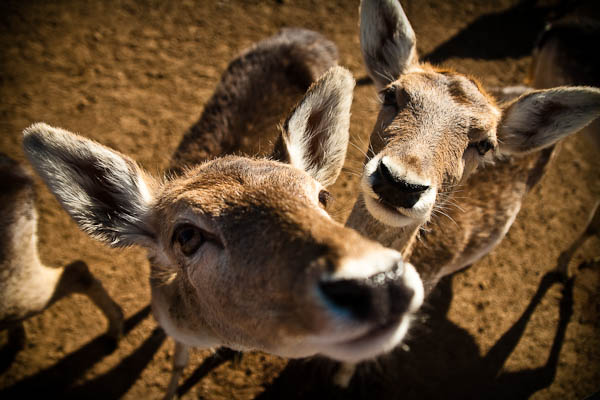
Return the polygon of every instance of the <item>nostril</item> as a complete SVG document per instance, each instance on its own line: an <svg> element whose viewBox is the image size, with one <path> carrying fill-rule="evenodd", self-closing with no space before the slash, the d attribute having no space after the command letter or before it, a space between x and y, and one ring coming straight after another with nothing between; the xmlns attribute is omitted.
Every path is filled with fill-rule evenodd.
<svg viewBox="0 0 600 400"><path fill-rule="evenodd" d="M407 311L414 296L416 292L411 288L410 288L403 284L403 285L392 284L388 286L388 292L390 308L390 315L402 315Z"/></svg>
<svg viewBox="0 0 600 400"><path fill-rule="evenodd" d="M393 185L396 189L404 193L416 194L426 191L429 187L428 185L424 185L409 183L399 178L394 176L387 165L382 161L379 162L377 171L384 182Z"/></svg>
<svg viewBox="0 0 600 400"><path fill-rule="evenodd" d="M385 182L393 184L395 182L396 178L394 177L389 169L385 164L382 159L379 163L377 169L377 174L378 172L380 178Z"/></svg>
<svg viewBox="0 0 600 400"><path fill-rule="evenodd" d="M422 195L430 186L424 185L409 183L394 175L390 169L382 159L379 163L376 171L373 175L372 188L374 192L378 195L381 201L395 207L412 208L420 199Z"/></svg>
<svg viewBox="0 0 600 400"><path fill-rule="evenodd" d="M327 301L337 308L344 312L349 312L354 318L361 319L365 319L369 316L371 308L371 288L363 281L349 280L344 280L324 281L319 284L320 289Z"/></svg>

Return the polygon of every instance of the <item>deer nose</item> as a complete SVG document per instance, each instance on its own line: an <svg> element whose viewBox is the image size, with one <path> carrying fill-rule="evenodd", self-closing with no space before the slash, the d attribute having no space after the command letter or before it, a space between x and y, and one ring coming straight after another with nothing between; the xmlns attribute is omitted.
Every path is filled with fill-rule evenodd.
<svg viewBox="0 0 600 400"><path fill-rule="evenodd" d="M403 278L403 267L401 261L394 269L376 274L365 279L350 279L328 280L320 282L319 287L327 302L337 311L360 321L370 321L381 324L396 320L402 317L407 311L415 293L413 289L407 286Z"/></svg>
<svg viewBox="0 0 600 400"><path fill-rule="evenodd" d="M409 183L394 175L386 163L384 157L380 161L376 170L372 175L373 179L372 188L383 202L394 207L411 208L418 202L422 194L431 186Z"/></svg>

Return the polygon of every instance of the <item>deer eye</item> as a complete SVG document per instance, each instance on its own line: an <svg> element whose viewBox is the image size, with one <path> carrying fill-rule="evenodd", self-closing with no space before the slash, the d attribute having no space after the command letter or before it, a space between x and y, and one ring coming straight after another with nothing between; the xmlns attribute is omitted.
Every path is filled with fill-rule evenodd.
<svg viewBox="0 0 600 400"><path fill-rule="evenodd" d="M468 145L470 146L469 147L476 149L478 151L479 155L484 156L486 153L495 148L495 146L493 142L487 139L482 140Z"/></svg>
<svg viewBox="0 0 600 400"><path fill-rule="evenodd" d="M333 200L333 196L327 191L325 190L321 190L318 196L319 202L323 208L327 208L328 204Z"/></svg>
<svg viewBox="0 0 600 400"><path fill-rule="evenodd" d="M183 254L188 257L192 256L201 246L206 240L201 230L193 225L189 224L184 224L177 227L174 232L172 241L178 246Z"/></svg>
<svg viewBox="0 0 600 400"><path fill-rule="evenodd" d="M391 86L380 92L380 98L384 106L397 106L396 89L395 87Z"/></svg>

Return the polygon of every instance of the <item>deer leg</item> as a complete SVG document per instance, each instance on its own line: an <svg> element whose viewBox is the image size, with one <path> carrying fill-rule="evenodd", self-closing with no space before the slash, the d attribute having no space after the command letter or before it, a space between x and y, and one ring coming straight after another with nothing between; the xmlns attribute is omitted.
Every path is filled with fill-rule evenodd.
<svg viewBox="0 0 600 400"><path fill-rule="evenodd" d="M123 313L121 308L110 296L100 281L93 276L85 262L81 261L75 261L65 267L62 275L52 300L52 303L64 297L73 293L84 294L101 310L108 320L109 325L106 334L117 340L122 334L123 330Z"/></svg>
<svg viewBox="0 0 600 400"><path fill-rule="evenodd" d="M19 352L25 347L26 339L26 332L24 328L23 323L19 321L9 327L7 333L7 344L0 349L0 374L8 370Z"/></svg>
<svg viewBox="0 0 600 400"><path fill-rule="evenodd" d="M570 247L561 253L558 260L556 269L566 278L568 277L568 266L572 258L576 252L590 236L600 234L600 200L594 206L588 217L586 224L586 227L582 234L572 243Z"/></svg>
<svg viewBox="0 0 600 400"><path fill-rule="evenodd" d="M24 348L26 341L26 332L22 322L20 322L8 329L8 345L18 351Z"/></svg>
<svg viewBox="0 0 600 400"><path fill-rule="evenodd" d="M349 385L352 378L356 370L356 364L348 362L342 362L337 370L334 375L333 380L334 384L339 387L346 389Z"/></svg>
<svg viewBox="0 0 600 400"><path fill-rule="evenodd" d="M173 368L171 378L165 395L163 400L168 400L173 398L176 394L177 389L179 380L181 378L184 369L188 362L189 358L188 346L185 345L179 342L175 341L175 347L173 361Z"/></svg>

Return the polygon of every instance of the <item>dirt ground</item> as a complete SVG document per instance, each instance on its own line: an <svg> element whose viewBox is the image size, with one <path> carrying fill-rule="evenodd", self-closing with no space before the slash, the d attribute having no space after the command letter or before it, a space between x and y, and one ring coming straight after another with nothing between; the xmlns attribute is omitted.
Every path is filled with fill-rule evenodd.
<svg viewBox="0 0 600 400"><path fill-rule="evenodd" d="M600 239L589 240L570 266L576 276L571 292L544 274L553 267L559 254L581 230L589 208L600 195L600 157L580 136L567 139L544 180L533 190L506 239L495 251L468 270L445 280L427 303L406 347L376 362L363 365L347 392L334 389L329 383L335 364L322 359L288 361L260 353L250 353L237 360L228 352L195 351L178 390L183 398L227 399L232 398L491 398L582 399L600 389L600 268L577 269L579 263L600 255ZM8 0L0 2L0 150L22 161L21 131L36 120L71 129L132 156L150 171L158 172L165 167L182 134L198 117L229 60L246 47L286 26L299 26L322 32L339 46L340 64L350 69L359 81L352 110L351 133L355 144L363 149L375 118L376 103L373 86L366 80L359 49L356 0L248 1L57 1L53 2ZM145 399L162 397L168 381L174 345L158 328L149 311L149 267L142 249L112 250L86 237L75 225L38 180L40 257L49 265L61 266L75 259L84 259L127 314L126 334L116 348L103 335L107 323L88 299L78 295L61 301L25 323L28 339L25 349L15 354L5 346L0 350L0 398L7 399L41 393L48 397ZM556 10L550 2L503 0L415 0L402 2L418 36L419 51L429 59L478 76L488 87L521 83L526 76L533 40ZM360 170L363 154L351 146L346 171L335 186L336 218L343 221L356 194L357 178L350 172ZM5 332L0 333L0 347L6 343Z"/></svg>

